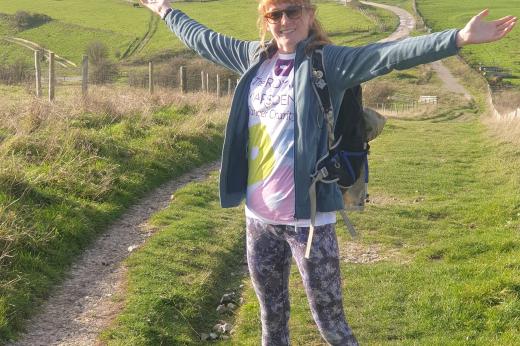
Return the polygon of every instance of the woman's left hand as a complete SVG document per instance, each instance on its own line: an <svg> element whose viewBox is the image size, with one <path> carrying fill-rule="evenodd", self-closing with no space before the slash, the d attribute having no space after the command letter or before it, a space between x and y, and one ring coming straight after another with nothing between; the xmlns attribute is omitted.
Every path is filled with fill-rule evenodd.
<svg viewBox="0 0 520 346"><path fill-rule="evenodd" d="M140 0L140 3L144 6L148 8L162 18L163 18L166 12L171 6L171 0Z"/></svg>
<svg viewBox="0 0 520 346"><path fill-rule="evenodd" d="M458 32L457 39L457 46L461 47L465 45L492 42L499 40L512 30L516 23L518 17L511 16L507 16L497 20L488 22L484 20L489 13L488 8L475 16L469 21L463 29Z"/></svg>

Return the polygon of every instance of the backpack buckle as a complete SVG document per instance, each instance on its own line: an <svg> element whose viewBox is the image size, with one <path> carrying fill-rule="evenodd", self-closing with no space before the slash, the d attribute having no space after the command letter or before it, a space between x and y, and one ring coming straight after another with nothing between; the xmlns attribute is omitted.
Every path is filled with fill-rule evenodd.
<svg viewBox="0 0 520 346"><path fill-rule="evenodd" d="M320 173L322 177L322 178L326 178L329 174L327 169L325 168L327 167L323 167L320 169Z"/></svg>

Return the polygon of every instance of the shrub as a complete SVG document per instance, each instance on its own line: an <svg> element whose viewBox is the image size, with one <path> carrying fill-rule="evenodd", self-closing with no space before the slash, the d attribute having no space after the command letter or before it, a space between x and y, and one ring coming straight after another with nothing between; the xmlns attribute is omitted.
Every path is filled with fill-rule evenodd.
<svg viewBox="0 0 520 346"><path fill-rule="evenodd" d="M94 65L90 68L89 79L92 83L97 84L104 84L109 82L113 82L118 77L119 73L119 69L117 64L108 60L104 60Z"/></svg>
<svg viewBox="0 0 520 346"><path fill-rule="evenodd" d="M33 79L32 71L28 65L22 60L18 60L10 65L4 66L0 66L0 83L10 85L21 84L29 81Z"/></svg>
<svg viewBox="0 0 520 346"><path fill-rule="evenodd" d="M31 13L24 11L17 11L13 17L12 22L14 28L20 31L39 26L44 24L52 20L52 18L44 14L36 13Z"/></svg>
<svg viewBox="0 0 520 346"><path fill-rule="evenodd" d="M363 96L365 104L372 105L378 103L383 103L388 102L389 97L393 95L396 91L394 86L390 82L382 81L375 82L370 82L365 84L363 90Z"/></svg>
<svg viewBox="0 0 520 346"><path fill-rule="evenodd" d="M108 51L109 53L107 46L103 43L99 41L94 41L89 44L86 49L86 54L88 57L90 63L94 65L96 65L100 64L106 60L107 60L109 56Z"/></svg>
<svg viewBox="0 0 520 346"><path fill-rule="evenodd" d="M89 44L86 49L86 54L92 67L89 70L89 80L95 84L102 84L114 81L118 77L119 73L118 65L109 59L109 51L107 46L103 43L98 41L94 41Z"/></svg>

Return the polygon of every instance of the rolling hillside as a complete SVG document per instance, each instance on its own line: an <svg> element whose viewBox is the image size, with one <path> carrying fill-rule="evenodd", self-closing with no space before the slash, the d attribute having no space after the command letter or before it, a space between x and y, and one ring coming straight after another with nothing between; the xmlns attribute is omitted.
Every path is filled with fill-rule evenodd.
<svg viewBox="0 0 520 346"><path fill-rule="evenodd" d="M25 0L16 1L0 0L0 13L11 16L21 10L49 15L53 20L40 26L19 32L14 32L4 19L0 27L0 36L11 35L33 41L78 64L86 46L95 40L104 42L110 49L111 56L131 60L143 60L158 56L171 56L185 49L181 42L171 38L171 34L166 26L146 9L141 7L134 7L132 2L112 0L107 1L99 0L84 1L80 0L70 0L60 3L50 0L33 1ZM176 2L174 5L201 22L222 33L245 39L255 39L258 35L256 25L256 0L223 0L204 3L196 2ZM375 19L331 1L320 1L319 15L335 41L341 44L356 45L375 41L387 34L380 31ZM24 52L5 43L1 43L3 61L12 61L22 57L30 62L32 52ZM378 9L373 15L380 17L382 22L387 23L387 30L391 31L397 22L394 16Z"/></svg>

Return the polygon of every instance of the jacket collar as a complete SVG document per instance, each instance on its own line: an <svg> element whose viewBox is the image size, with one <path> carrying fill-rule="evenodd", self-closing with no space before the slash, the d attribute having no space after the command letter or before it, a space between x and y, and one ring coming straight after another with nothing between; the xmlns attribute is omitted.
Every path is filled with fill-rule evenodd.
<svg viewBox="0 0 520 346"><path fill-rule="evenodd" d="M265 48L264 50L260 52L260 55L266 58L270 58L275 55L278 49L277 47L276 40L272 39L265 44ZM305 39L297 43L296 52L297 54L303 52L305 49L313 39L315 35L310 35Z"/></svg>

